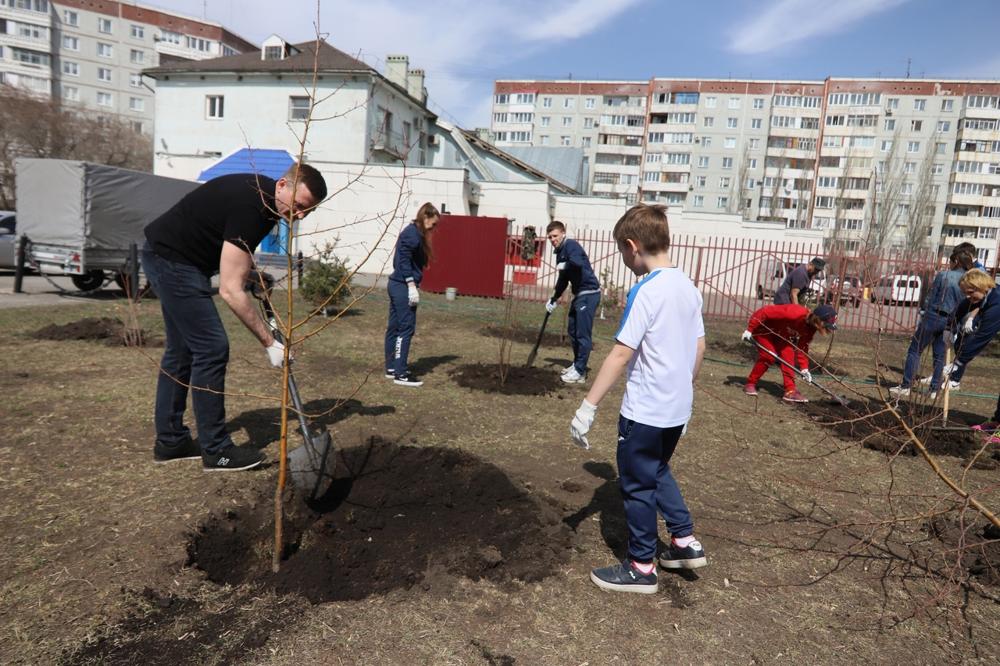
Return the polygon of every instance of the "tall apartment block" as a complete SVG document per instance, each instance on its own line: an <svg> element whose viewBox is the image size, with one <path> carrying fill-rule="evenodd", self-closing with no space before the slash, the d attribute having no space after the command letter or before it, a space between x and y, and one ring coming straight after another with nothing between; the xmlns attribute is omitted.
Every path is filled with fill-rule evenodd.
<svg viewBox="0 0 1000 666"><path fill-rule="evenodd" d="M783 221L788 227L821 230L849 250L857 250L873 229L885 235L885 247L914 247L929 235L931 247L946 250L965 239L976 245L982 262L996 267L1000 220L1000 82L828 78L822 81L654 79L647 81L496 81L491 132L497 146L540 145L584 147L591 164L591 194L679 206L685 209L739 213L749 220Z"/></svg>
<svg viewBox="0 0 1000 666"><path fill-rule="evenodd" d="M172 59L200 60L256 50L256 46L215 23L199 20L133 3L102 0L0 0L0 83L16 86L72 104L79 104L97 111L116 114L128 120L136 130L151 134L154 109L152 80L141 78L141 71Z"/></svg>

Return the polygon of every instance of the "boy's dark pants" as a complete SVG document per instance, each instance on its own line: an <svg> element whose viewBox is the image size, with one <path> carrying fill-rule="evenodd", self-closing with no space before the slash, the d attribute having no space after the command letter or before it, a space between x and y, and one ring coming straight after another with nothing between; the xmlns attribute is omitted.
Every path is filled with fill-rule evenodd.
<svg viewBox="0 0 1000 666"><path fill-rule="evenodd" d="M678 486L670 471L669 462L683 430L683 425L667 428L661 428L645 425L619 416L617 460L619 472L619 480L629 532L627 557L638 562L647 563L655 560L657 545L657 509L662 514L671 537L678 538L693 535L693 523Z"/></svg>
<svg viewBox="0 0 1000 666"><path fill-rule="evenodd" d="M225 330L214 302L210 278L193 266L164 259L146 247L142 250L141 261L142 267L160 302L165 325L166 341L157 382L155 409L156 440L168 446L177 445L190 437L190 431L183 422L189 384L192 388L192 403L201 449L206 453L214 455L233 442L225 428L225 378L229 355L229 345Z"/></svg>
<svg viewBox="0 0 1000 666"><path fill-rule="evenodd" d="M587 364L592 348L592 329L595 316L600 300L600 293L593 293L576 296L571 302L568 317L568 334L571 340L574 354L574 366L580 375L586 374Z"/></svg>
<svg viewBox="0 0 1000 666"><path fill-rule="evenodd" d="M389 307L388 322L385 337L385 368L392 371L397 377L407 374L408 354L412 338L415 332L416 318L416 306L409 306L408 287L405 282L389 279L388 284Z"/></svg>

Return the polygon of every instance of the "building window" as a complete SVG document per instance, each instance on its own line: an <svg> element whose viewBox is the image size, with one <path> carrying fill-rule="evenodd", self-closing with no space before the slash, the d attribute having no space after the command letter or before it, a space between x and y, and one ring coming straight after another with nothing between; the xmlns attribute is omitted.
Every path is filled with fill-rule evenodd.
<svg viewBox="0 0 1000 666"><path fill-rule="evenodd" d="M751 119L751 129L762 129L762 119L760 118L755 118Z"/></svg>
<svg viewBox="0 0 1000 666"><path fill-rule="evenodd" d="M142 50L132 49L130 51L130 62L134 64L144 64L144 53Z"/></svg>
<svg viewBox="0 0 1000 666"><path fill-rule="evenodd" d="M704 195L693 195L693 207L700 208L704 207Z"/></svg>
<svg viewBox="0 0 1000 666"><path fill-rule="evenodd" d="M713 127L714 125L714 117L710 116L707 116L703 117L703 126L706 127Z"/></svg>
<svg viewBox="0 0 1000 666"><path fill-rule="evenodd" d="M943 99L941 106L941 110L948 112L953 111L954 105L954 100L950 99Z"/></svg>
<svg viewBox="0 0 1000 666"><path fill-rule="evenodd" d="M739 109L741 105L741 99L737 97L729 97L728 102L728 109Z"/></svg>
<svg viewBox="0 0 1000 666"><path fill-rule="evenodd" d="M591 117L584 117L584 129L593 129L595 126L595 119Z"/></svg>
<svg viewBox="0 0 1000 666"><path fill-rule="evenodd" d="M731 182L731 177L719 177L719 189L729 189Z"/></svg>
<svg viewBox="0 0 1000 666"><path fill-rule="evenodd" d="M100 106L111 107L113 102L112 99L112 94L107 92L98 92L96 98L97 96L97 104Z"/></svg>
<svg viewBox="0 0 1000 666"><path fill-rule="evenodd" d="M703 148L707 148L711 147L712 143L712 138L709 136L704 136L702 137L701 138L702 146Z"/></svg>
<svg viewBox="0 0 1000 666"><path fill-rule="evenodd" d="M729 128L734 129L738 127L738 119L734 117L731 117L727 118L727 128Z"/></svg>
<svg viewBox="0 0 1000 666"><path fill-rule="evenodd" d="M107 34L112 34L113 28L111 20L106 18L98 18L98 29L100 33Z"/></svg>
<svg viewBox="0 0 1000 666"><path fill-rule="evenodd" d="M535 93L517 93L514 97L514 104L534 104L535 98Z"/></svg>
<svg viewBox="0 0 1000 666"><path fill-rule="evenodd" d="M79 76L79 64L72 61L68 61L64 60L62 63L62 70L63 74L70 76Z"/></svg>
<svg viewBox="0 0 1000 666"><path fill-rule="evenodd" d="M926 106L926 99L918 98L913 100L913 109L916 111L924 111Z"/></svg>
<svg viewBox="0 0 1000 666"><path fill-rule="evenodd" d="M754 150L759 149L760 145L760 138L750 138L748 142L749 149Z"/></svg>
<svg viewBox="0 0 1000 666"><path fill-rule="evenodd" d="M899 98L887 98L887 104L886 108L889 110L893 110L898 109L899 105Z"/></svg>
<svg viewBox="0 0 1000 666"><path fill-rule="evenodd" d="M543 109L544 108L551 108L552 106L552 98L550 97L543 97L542 102Z"/></svg>
<svg viewBox="0 0 1000 666"><path fill-rule="evenodd" d="M129 102L129 106L130 110L138 112L144 112L144 100L140 98L130 97Z"/></svg>
<svg viewBox="0 0 1000 666"><path fill-rule="evenodd" d="M571 97L565 97L563 105L565 109L570 109L574 108L575 104L575 98Z"/></svg>
<svg viewBox="0 0 1000 666"><path fill-rule="evenodd" d="M581 141L581 147L586 148L590 148L592 140L591 137L583 137Z"/></svg>
<svg viewBox="0 0 1000 666"><path fill-rule="evenodd" d="M717 102L717 98L714 96L705 96L705 104L706 108L716 108Z"/></svg>
<svg viewBox="0 0 1000 666"><path fill-rule="evenodd" d="M944 164L935 162L932 166L931 173L934 175L938 175L943 174L944 170L943 165Z"/></svg>
<svg viewBox="0 0 1000 666"><path fill-rule="evenodd" d="M698 168L708 168L710 163L710 158L707 156L699 156L697 164Z"/></svg>
<svg viewBox="0 0 1000 666"><path fill-rule="evenodd" d="M702 187L702 188L707 186L707 176L700 175L695 177L695 183L698 187Z"/></svg>
<svg viewBox="0 0 1000 666"><path fill-rule="evenodd" d="M131 37L135 39L144 39L144 26L132 24L130 29L131 31Z"/></svg>
<svg viewBox="0 0 1000 666"><path fill-rule="evenodd" d="M733 166L733 158L729 157L722 157L722 169L731 169Z"/></svg>
<svg viewBox="0 0 1000 666"><path fill-rule="evenodd" d="M571 144L571 136L567 136L563 135L565 136L561 136L561 145L564 146L570 146Z"/></svg>
<svg viewBox="0 0 1000 666"><path fill-rule="evenodd" d="M68 50L75 51L79 51L79 39L76 37L68 35L63 35L62 44L63 48Z"/></svg>
<svg viewBox="0 0 1000 666"><path fill-rule="evenodd" d="M936 131L942 133L950 131L950 121L938 121Z"/></svg>
<svg viewBox="0 0 1000 666"><path fill-rule="evenodd" d="M726 137L724 140L724 148L729 149L735 149L736 145L736 137Z"/></svg>
<svg viewBox="0 0 1000 666"><path fill-rule="evenodd" d="M945 154L947 146L946 142L935 142L935 154Z"/></svg>
<svg viewBox="0 0 1000 666"><path fill-rule="evenodd" d="M112 70L109 68L98 67L98 79L103 82L112 82Z"/></svg>
<svg viewBox="0 0 1000 666"><path fill-rule="evenodd" d="M142 86L141 74L135 73L131 73L129 79L129 83L130 87L138 88Z"/></svg>
<svg viewBox="0 0 1000 666"><path fill-rule="evenodd" d="M881 152L889 152L892 148L893 140L883 140L881 143Z"/></svg>
<svg viewBox="0 0 1000 666"><path fill-rule="evenodd" d="M895 129L896 123L895 119L885 119L884 124L884 131L894 131Z"/></svg>
<svg viewBox="0 0 1000 666"><path fill-rule="evenodd" d="M540 145L544 146L549 144L549 136L547 135L542 135L539 137L540 141Z"/></svg>
<svg viewBox="0 0 1000 666"><path fill-rule="evenodd" d="M764 98L754 98L753 103L753 109L758 110L764 108L765 100Z"/></svg>
<svg viewBox="0 0 1000 666"><path fill-rule="evenodd" d="M724 209L728 207L729 200L729 196L719 196L717 199L717 209Z"/></svg>
<svg viewBox="0 0 1000 666"><path fill-rule="evenodd" d="M182 40L183 35L175 32L166 30L161 30L161 40L176 45L180 45Z"/></svg>
<svg viewBox="0 0 1000 666"><path fill-rule="evenodd" d="M220 119L224 117L224 96L210 95L206 97L206 117L210 119Z"/></svg>
<svg viewBox="0 0 1000 666"><path fill-rule="evenodd" d="M914 153L919 152L920 148L920 141L909 141L907 145L907 153Z"/></svg>
<svg viewBox="0 0 1000 666"><path fill-rule="evenodd" d="M132 131L139 134L143 133L144 126L142 121L130 121L129 124Z"/></svg>
<svg viewBox="0 0 1000 666"><path fill-rule="evenodd" d="M904 174L914 174L916 169L916 163L911 161L904 162Z"/></svg>
<svg viewBox="0 0 1000 666"><path fill-rule="evenodd" d="M758 161L757 158L752 158L748 159L748 168L751 169L756 169L758 165Z"/></svg>
<svg viewBox="0 0 1000 666"><path fill-rule="evenodd" d="M541 116L541 127L549 127L551 119L549 116ZM506 114L495 114L498 115L504 115L504 122L506 122Z"/></svg>
<svg viewBox="0 0 1000 666"><path fill-rule="evenodd" d="M922 120L911 120L911 131L918 132L922 130Z"/></svg>
<svg viewBox="0 0 1000 666"><path fill-rule="evenodd" d="M564 116L562 119L562 126L564 127L568 127L572 126L572 122L573 120L572 116Z"/></svg>
<svg viewBox="0 0 1000 666"><path fill-rule="evenodd" d="M310 98L307 96L289 96L289 120L296 121L304 121L308 119L310 108Z"/></svg>
<svg viewBox="0 0 1000 666"><path fill-rule="evenodd" d="M77 87L64 85L62 87L62 96L64 100L77 102L80 98L79 94L79 90Z"/></svg>
<svg viewBox="0 0 1000 666"><path fill-rule="evenodd" d="M585 108L588 109L594 109L595 107L595 98L590 97L585 99Z"/></svg>
<svg viewBox="0 0 1000 666"><path fill-rule="evenodd" d="M79 16L77 12L69 10L63 10L63 21L65 25L69 26L74 27L78 26L79 22Z"/></svg>
<svg viewBox="0 0 1000 666"><path fill-rule="evenodd" d="M113 48L111 44L99 42L97 45L97 55L101 57L111 58L113 55Z"/></svg>

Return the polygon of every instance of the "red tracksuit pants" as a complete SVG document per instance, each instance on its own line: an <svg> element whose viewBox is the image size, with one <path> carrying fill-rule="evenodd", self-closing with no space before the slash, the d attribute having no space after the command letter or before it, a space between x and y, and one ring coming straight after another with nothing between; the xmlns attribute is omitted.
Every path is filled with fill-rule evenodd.
<svg viewBox="0 0 1000 666"><path fill-rule="evenodd" d="M759 356L748 377L747 383L757 384L759 380L776 360L769 351L775 353L789 365L780 364L785 392L796 390L795 379L796 374L792 369L795 365L795 349L793 345L779 337L766 334L754 337L756 341L763 349L758 350Z"/></svg>

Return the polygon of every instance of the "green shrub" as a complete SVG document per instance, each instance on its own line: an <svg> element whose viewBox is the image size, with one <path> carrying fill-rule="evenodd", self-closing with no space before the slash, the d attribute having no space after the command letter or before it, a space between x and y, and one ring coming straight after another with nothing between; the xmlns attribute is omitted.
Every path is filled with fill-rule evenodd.
<svg viewBox="0 0 1000 666"><path fill-rule="evenodd" d="M335 254L335 243L327 242L317 253L315 257L306 261L302 279L299 285L300 294L315 306L325 305L331 310L350 297L351 291L347 282L350 270L345 261Z"/></svg>

